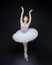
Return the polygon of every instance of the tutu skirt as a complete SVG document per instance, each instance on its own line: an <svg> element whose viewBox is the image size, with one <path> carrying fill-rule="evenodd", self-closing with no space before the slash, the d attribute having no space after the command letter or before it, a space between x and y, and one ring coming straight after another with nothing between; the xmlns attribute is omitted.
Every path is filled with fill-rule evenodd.
<svg viewBox="0 0 52 65"><path fill-rule="evenodd" d="M32 41L37 38L38 34L38 31L34 28L29 28L27 32L25 32L25 33L20 30L19 30L15 33L12 35L13 40L17 42L23 43L27 43L31 41Z"/></svg>

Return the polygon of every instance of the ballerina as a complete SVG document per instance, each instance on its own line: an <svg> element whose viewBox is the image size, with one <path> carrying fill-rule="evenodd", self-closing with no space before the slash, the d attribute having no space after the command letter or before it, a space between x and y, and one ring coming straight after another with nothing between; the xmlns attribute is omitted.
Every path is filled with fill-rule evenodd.
<svg viewBox="0 0 52 65"><path fill-rule="evenodd" d="M37 38L38 34L38 31L34 28L29 28L29 27L31 23L31 18L32 20L31 14L33 10L32 8L29 12L29 20L27 16L26 15L23 19L24 9L25 8L21 7L22 11L21 13L20 22L21 30L19 30L15 33L12 35L13 40L20 43L23 43L24 51L24 57L27 62L28 60L27 47L27 43L31 41L32 41Z"/></svg>

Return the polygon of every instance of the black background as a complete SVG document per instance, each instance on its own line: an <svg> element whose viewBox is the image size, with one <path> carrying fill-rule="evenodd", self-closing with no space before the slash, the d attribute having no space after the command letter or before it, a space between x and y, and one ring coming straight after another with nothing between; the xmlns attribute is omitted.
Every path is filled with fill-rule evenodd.
<svg viewBox="0 0 52 65"><path fill-rule="evenodd" d="M9 0L5 1L4 0L0 1L0 19L1 17L0 22L0 57L1 63L0 65L2 64L3 65L49 65L47 64L52 65L52 1L50 0L46 0L48 1L44 0L33 0L35 1L31 0L24 0L26 1L20 0L15 0L7 1ZM36 40L35 40L31 42L29 42L28 47L29 61L30 62L26 63L23 57L23 45L15 42L15 41L12 40L12 37L13 33L14 33L18 30L20 29L20 21L19 23L20 19L21 10L20 7L23 6L25 10L24 16L27 15L28 17L28 12L31 8L34 9L32 15L32 22L30 26L30 27L35 28L38 30L39 34L39 35Z"/></svg>

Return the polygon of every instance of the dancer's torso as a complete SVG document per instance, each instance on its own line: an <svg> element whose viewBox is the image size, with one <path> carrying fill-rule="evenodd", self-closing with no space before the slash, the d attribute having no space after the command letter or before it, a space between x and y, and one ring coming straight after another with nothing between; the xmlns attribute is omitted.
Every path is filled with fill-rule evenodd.
<svg viewBox="0 0 52 65"><path fill-rule="evenodd" d="M22 32L27 32L27 31L29 27L27 24L23 25L25 24L21 24L21 28Z"/></svg>

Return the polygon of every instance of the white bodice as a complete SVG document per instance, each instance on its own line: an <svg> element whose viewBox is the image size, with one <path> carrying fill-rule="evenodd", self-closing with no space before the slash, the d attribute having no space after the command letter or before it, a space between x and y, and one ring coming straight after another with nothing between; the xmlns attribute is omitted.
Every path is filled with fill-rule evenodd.
<svg viewBox="0 0 52 65"><path fill-rule="evenodd" d="M22 24L21 23L21 28L22 32L27 32L27 31L29 27L26 23L26 25Z"/></svg>

